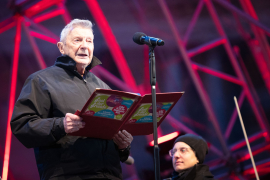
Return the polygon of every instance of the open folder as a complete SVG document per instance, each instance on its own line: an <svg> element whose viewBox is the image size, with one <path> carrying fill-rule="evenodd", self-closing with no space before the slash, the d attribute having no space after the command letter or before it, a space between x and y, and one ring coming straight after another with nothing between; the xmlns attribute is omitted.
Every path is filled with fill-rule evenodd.
<svg viewBox="0 0 270 180"><path fill-rule="evenodd" d="M68 134L75 136L82 136L95 138L110 139L120 130L125 130L134 136L139 135L148 135L153 133L152 104L152 94L146 94L143 96L133 93L126 92L114 90L104 89L96 89L90 97L80 112L79 109L75 114L82 117L86 124L84 128L82 128L78 131ZM159 126L183 94L185 92L172 92L170 93L156 93L157 119L157 126Z"/></svg>

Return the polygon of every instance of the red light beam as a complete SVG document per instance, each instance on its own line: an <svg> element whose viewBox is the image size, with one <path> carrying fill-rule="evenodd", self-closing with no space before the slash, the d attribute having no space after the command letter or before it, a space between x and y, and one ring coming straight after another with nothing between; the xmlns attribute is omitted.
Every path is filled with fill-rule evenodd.
<svg viewBox="0 0 270 180"><path fill-rule="evenodd" d="M179 132L174 132L172 133L158 138L158 144L160 144L164 142L168 141L178 136L179 134ZM154 146L154 141L155 140L151 141L149 145L152 146Z"/></svg>

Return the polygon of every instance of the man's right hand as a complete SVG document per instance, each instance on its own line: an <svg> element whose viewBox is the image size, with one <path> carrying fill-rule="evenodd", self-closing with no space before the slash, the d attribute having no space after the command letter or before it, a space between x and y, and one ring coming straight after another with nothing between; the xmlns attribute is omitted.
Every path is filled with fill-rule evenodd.
<svg viewBox="0 0 270 180"><path fill-rule="evenodd" d="M85 126L85 122L82 121L82 118L74 114L68 113L65 116L65 117L63 121L65 130L66 133L70 133L78 131L79 129L84 127Z"/></svg>

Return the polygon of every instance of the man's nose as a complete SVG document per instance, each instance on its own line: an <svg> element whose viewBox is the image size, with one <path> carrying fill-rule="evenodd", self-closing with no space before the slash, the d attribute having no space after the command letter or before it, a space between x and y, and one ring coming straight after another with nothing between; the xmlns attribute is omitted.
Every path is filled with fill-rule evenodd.
<svg viewBox="0 0 270 180"><path fill-rule="evenodd" d="M81 46L81 48L87 48L88 46L87 42L86 41L82 41Z"/></svg>

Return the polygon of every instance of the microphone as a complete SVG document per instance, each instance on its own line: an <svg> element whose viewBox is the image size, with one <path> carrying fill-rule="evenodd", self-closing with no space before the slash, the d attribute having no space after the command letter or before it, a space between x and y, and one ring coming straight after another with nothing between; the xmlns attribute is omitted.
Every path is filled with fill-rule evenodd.
<svg viewBox="0 0 270 180"><path fill-rule="evenodd" d="M161 39L153 37L150 37L145 34L141 32L136 32L133 37L133 41L138 44L141 45L146 44L150 46L154 46L159 45L157 46L162 46L164 45L164 41Z"/></svg>

